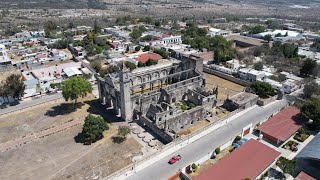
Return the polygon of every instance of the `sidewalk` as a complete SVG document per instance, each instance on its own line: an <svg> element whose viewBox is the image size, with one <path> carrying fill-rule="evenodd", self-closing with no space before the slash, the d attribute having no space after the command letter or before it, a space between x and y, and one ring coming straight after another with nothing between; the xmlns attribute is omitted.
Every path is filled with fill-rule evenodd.
<svg viewBox="0 0 320 180"><path fill-rule="evenodd" d="M256 105L255 105L236 114L223 121L219 122L211 127L192 137L178 144L174 144L173 148L167 147L170 149L164 150L162 153L161 151L153 157L147 160L143 161L142 162L141 164L137 164L135 167L135 172L131 171L124 172L118 173L121 175L113 175L115 176L104 178L107 179L125 179L139 171L140 171L152 164L169 155L175 152L191 143L196 141L202 137L223 126L249 111L258 106Z"/></svg>
<svg viewBox="0 0 320 180"><path fill-rule="evenodd" d="M9 106L3 109L0 109L0 116L3 115L17 111L32 107L38 105L45 103L62 98L62 94L60 93L56 93L58 94L46 95L44 96L31 99L26 99L22 101L18 104L14 106Z"/></svg>

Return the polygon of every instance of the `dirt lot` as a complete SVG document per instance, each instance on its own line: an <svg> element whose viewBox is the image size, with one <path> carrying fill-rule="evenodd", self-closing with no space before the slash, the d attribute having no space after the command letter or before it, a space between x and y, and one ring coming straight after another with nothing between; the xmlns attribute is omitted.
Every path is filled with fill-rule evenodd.
<svg viewBox="0 0 320 180"><path fill-rule="evenodd" d="M82 126L77 126L68 130L60 132L42 139L29 143L18 148L1 153L0 158L0 179L47 179L51 178L56 179L94 179L104 177L119 169L128 165L131 163L131 157L140 152L141 146L139 143L132 138L127 139L123 144L115 144L111 141L110 136L117 131L115 127L113 127L105 134L105 138L92 145L88 146L75 142L74 138L81 130Z"/></svg>
<svg viewBox="0 0 320 180"><path fill-rule="evenodd" d="M210 74L204 73L204 77L206 80L206 87L210 89L214 89L213 88L218 86L218 99L219 101L223 101L228 98L228 94L230 97L244 90L245 87L227 80L221 78Z"/></svg>
<svg viewBox="0 0 320 180"><path fill-rule="evenodd" d="M209 122L205 120L202 120L200 121L188 128L180 132L179 135L182 136L182 137L187 135L200 129L204 127L209 124Z"/></svg>
<svg viewBox="0 0 320 180"><path fill-rule="evenodd" d="M0 85L2 81L6 80L6 78L10 76L12 74L20 74L20 71L15 69L12 69L12 70L0 72Z"/></svg>
<svg viewBox="0 0 320 180"><path fill-rule="evenodd" d="M84 145L75 141L78 133L82 131L82 125L78 125L39 139L9 150L0 153L0 179L96 179L100 179L132 163L131 158L136 155L141 154L141 150L142 146L134 138L129 138L121 144L114 144L110 138L117 133L118 123L109 124L110 129L103 134L105 138L89 146ZM82 119L90 113L103 115L110 122L116 122L107 112L105 108L90 95L89 97L82 99L83 105L76 111L71 110L70 106L66 105L64 100L48 103L44 105L17 113L0 117L0 143L6 142L13 139L54 126L67 122L72 119Z"/></svg>
<svg viewBox="0 0 320 180"><path fill-rule="evenodd" d="M38 132L47 128L64 123L70 120L74 119L83 118L90 113L88 111L90 105L85 104L80 108L76 111L73 111L71 106L62 99L55 102L50 102L46 104L24 111L17 113L13 113L9 115L0 116L0 143L2 143L34 132ZM93 95L91 95L86 98L81 101L90 101L94 99Z"/></svg>

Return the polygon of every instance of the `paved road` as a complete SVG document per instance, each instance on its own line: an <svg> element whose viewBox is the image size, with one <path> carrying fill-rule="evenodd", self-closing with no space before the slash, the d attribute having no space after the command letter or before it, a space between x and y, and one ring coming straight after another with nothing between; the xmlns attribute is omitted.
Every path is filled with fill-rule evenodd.
<svg viewBox="0 0 320 180"><path fill-rule="evenodd" d="M274 103L268 106L264 107L257 107L233 120L233 121L210 133L196 141L184 147L176 152L164 157L156 163L152 164L126 179L135 180L148 180L153 179L158 180L167 179L176 173L180 168L185 167L195 161L203 157L213 150L229 140L235 137L236 135L241 133L243 127L247 126L251 123L255 124L265 119L275 112L276 112L287 104L287 100L282 100ZM173 156L178 154L182 155L182 159L176 163L172 165L168 165L168 160Z"/></svg>
<svg viewBox="0 0 320 180"><path fill-rule="evenodd" d="M46 95L41 97L32 99L33 100L28 100L22 101L18 104L13 106L8 106L7 108L1 109L0 110L0 115L6 114L9 113L20 110L30 107L40 104L44 103L61 98L62 96L61 92L56 94Z"/></svg>

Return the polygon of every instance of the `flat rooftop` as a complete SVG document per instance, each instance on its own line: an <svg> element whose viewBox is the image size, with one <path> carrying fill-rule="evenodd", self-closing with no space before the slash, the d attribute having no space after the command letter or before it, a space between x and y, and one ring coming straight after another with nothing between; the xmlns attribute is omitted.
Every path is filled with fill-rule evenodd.
<svg viewBox="0 0 320 180"><path fill-rule="evenodd" d="M270 136L282 141L286 141L288 139L301 127L301 123L298 119L297 116L300 112L300 111L297 107L289 106L278 113L265 122L260 126L258 128L260 131L266 134L270 135Z"/></svg>
<svg viewBox="0 0 320 180"><path fill-rule="evenodd" d="M220 180L239 180L247 178L253 179L257 177L279 157L281 153L265 145L254 139L250 139L249 141L245 143L235 150L230 154L222 159L216 164L195 178L195 180L211 180L215 179Z"/></svg>
<svg viewBox="0 0 320 180"><path fill-rule="evenodd" d="M256 98L258 98L258 96L257 95L245 92L241 92L237 94L236 94L229 98L229 100L230 100L240 105L243 104L244 104Z"/></svg>

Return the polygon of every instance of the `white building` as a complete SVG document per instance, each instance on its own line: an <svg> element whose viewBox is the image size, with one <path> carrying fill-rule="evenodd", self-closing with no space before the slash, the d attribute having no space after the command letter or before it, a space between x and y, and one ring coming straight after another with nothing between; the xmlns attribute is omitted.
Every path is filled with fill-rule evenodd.
<svg viewBox="0 0 320 180"><path fill-rule="evenodd" d="M212 37L213 36L219 35L222 36L227 36L231 34L231 31L224 30L220 29L213 28L209 28L208 33L208 35Z"/></svg>
<svg viewBox="0 0 320 180"><path fill-rule="evenodd" d="M239 70L239 74L240 78L246 81L253 82L257 81L258 80L262 80L265 76L266 78L265 72L254 70L256 69L247 68L243 68Z"/></svg>
<svg viewBox="0 0 320 180"><path fill-rule="evenodd" d="M267 35L271 35L273 39L273 41L280 42L284 43L290 40L297 40L304 39L304 37L302 33L294 31L286 30L276 30L274 31L270 31L264 32L254 35L254 37L262 39Z"/></svg>
<svg viewBox="0 0 320 180"><path fill-rule="evenodd" d="M226 62L226 67L233 70L233 71L237 71L241 66L240 61L235 59L231 60L230 60Z"/></svg>
<svg viewBox="0 0 320 180"><path fill-rule="evenodd" d="M228 67L220 66L215 64L211 64L210 66L209 64L210 69L211 69L227 74L232 75L233 73L232 69L226 68Z"/></svg>
<svg viewBox="0 0 320 180"><path fill-rule="evenodd" d="M0 44L0 65L5 65L12 64L11 59L8 57L6 49L4 45Z"/></svg>

